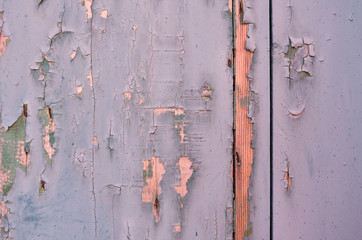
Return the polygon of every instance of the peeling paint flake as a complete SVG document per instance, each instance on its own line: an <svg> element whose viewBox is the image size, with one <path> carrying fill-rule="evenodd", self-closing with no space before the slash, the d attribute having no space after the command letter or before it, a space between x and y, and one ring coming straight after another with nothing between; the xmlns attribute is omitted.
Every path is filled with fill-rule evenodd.
<svg viewBox="0 0 362 240"><path fill-rule="evenodd" d="M101 17L103 18L107 18L108 16L108 10L102 10L101 13Z"/></svg>
<svg viewBox="0 0 362 240"><path fill-rule="evenodd" d="M162 163L160 162L158 157L153 157L149 160L143 160L143 180L142 201L145 202L153 202L153 213L155 217L155 222L158 222L160 220L159 211L159 201L158 197L161 193L161 188L159 185L162 179L162 175L165 173L165 169Z"/></svg>
<svg viewBox="0 0 362 240"><path fill-rule="evenodd" d="M181 157L179 161L179 167L181 177L180 180L180 185L174 187L177 193L180 194L181 197L183 197L188 193L186 183L193 173L193 169L191 169L192 162L190 161L188 157Z"/></svg>

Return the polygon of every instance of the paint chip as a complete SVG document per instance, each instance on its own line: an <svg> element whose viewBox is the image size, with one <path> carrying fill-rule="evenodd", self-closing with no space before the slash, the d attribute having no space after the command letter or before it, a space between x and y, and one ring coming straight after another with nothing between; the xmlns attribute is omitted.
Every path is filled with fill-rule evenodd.
<svg viewBox="0 0 362 240"><path fill-rule="evenodd" d="M73 50L71 54L71 56L70 54L72 61L74 59L77 53L77 52Z"/></svg>
<svg viewBox="0 0 362 240"><path fill-rule="evenodd" d="M192 162L190 161L188 157L181 157L179 161L179 168L181 177L180 180L180 185L174 187L177 193L179 193L181 197L184 197L187 193L187 187L186 183L193 173L193 169L191 169Z"/></svg>
<svg viewBox="0 0 362 240"><path fill-rule="evenodd" d="M87 17L88 19L92 18L92 5L93 1L91 0L85 0L84 3L84 4L86 8Z"/></svg>
<svg viewBox="0 0 362 240"><path fill-rule="evenodd" d="M181 232L181 225L175 225L174 228L175 232Z"/></svg>
<svg viewBox="0 0 362 240"><path fill-rule="evenodd" d="M82 85L78 86L77 85L76 92L76 93L78 97L82 97Z"/></svg>
<svg viewBox="0 0 362 240"><path fill-rule="evenodd" d="M102 10L101 13L101 17L103 18L107 18L108 16L108 10Z"/></svg>
<svg viewBox="0 0 362 240"><path fill-rule="evenodd" d="M129 92L125 92L123 93L124 97L128 100L131 100L131 91L127 91Z"/></svg>

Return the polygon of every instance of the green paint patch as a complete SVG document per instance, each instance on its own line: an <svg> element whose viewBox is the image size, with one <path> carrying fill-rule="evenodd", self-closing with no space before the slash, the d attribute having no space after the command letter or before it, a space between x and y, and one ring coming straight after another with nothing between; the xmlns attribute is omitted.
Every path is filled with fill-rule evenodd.
<svg viewBox="0 0 362 240"><path fill-rule="evenodd" d="M287 53L285 55L286 58L290 59L294 59L295 57L295 55L298 50L298 48L293 47L290 38L289 41L288 49Z"/></svg>
<svg viewBox="0 0 362 240"><path fill-rule="evenodd" d="M0 191L3 195L7 195L11 188L14 180L16 176L16 168L19 168L26 172L29 162L28 153L30 152L30 148L29 143L25 143L26 117L25 110L18 118L15 123L10 126L6 132L1 124L1 118L0 121L0 156L1 154L0 163Z"/></svg>
<svg viewBox="0 0 362 240"><path fill-rule="evenodd" d="M148 167L147 174L147 178L152 178L153 176L153 166L151 162L149 162Z"/></svg>
<svg viewBox="0 0 362 240"><path fill-rule="evenodd" d="M244 233L244 236L247 237L251 235L252 233L252 229L250 221L249 223L248 221L247 228Z"/></svg>
<svg viewBox="0 0 362 240"><path fill-rule="evenodd" d="M42 126L45 131L45 135L43 135L43 146L46 153L44 154L44 158L47 160L48 164L51 164L53 155L56 153L56 149L54 148L55 140L55 136L54 132L56 128L55 122L53 121L51 108L49 106L45 106L43 109L39 110L38 117L44 119L44 123Z"/></svg>
<svg viewBox="0 0 362 240"><path fill-rule="evenodd" d="M310 77L311 76L310 73L309 73L305 71L300 71L302 72L298 72L300 77L303 79L307 78L305 77Z"/></svg>

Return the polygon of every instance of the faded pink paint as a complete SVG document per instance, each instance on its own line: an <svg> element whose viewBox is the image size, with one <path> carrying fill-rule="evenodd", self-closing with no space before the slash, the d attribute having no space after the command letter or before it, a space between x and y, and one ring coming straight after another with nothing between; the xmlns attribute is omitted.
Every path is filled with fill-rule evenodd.
<svg viewBox="0 0 362 240"><path fill-rule="evenodd" d="M85 0L84 4L86 8L87 17L88 19L92 18L92 5L93 1L91 0Z"/></svg>
<svg viewBox="0 0 362 240"><path fill-rule="evenodd" d="M175 225L174 228L175 232L181 232L181 225Z"/></svg>
<svg viewBox="0 0 362 240"><path fill-rule="evenodd" d="M183 115L184 113L184 109L182 108L155 108L154 110L154 114L155 113L158 115L165 113L168 111L170 111L174 113L176 115Z"/></svg>
<svg viewBox="0 0 362 240"><path fill-rule="evenodd" d="M191 169L192 162L190 161L188 157L181 157L179 161L180 171L180 176L181 174L180 181L180 185L174 187L177 193L179 193L181 197L183 197L188 193L186 183L193 173L193 169Z"/></svg>

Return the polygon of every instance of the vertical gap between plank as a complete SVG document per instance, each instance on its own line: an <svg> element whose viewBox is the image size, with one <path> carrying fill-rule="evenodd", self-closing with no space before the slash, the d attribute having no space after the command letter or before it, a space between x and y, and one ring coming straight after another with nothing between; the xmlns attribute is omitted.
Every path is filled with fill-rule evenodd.
<svg viewBox="0 0 362 240"><path fill-rule="evenodd" d="M270 240L273 240L273 23L272 19L273 15L272 6L272 0L269 0L269 71L270 103L270 157L270 234Z"/></svg>

